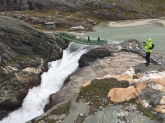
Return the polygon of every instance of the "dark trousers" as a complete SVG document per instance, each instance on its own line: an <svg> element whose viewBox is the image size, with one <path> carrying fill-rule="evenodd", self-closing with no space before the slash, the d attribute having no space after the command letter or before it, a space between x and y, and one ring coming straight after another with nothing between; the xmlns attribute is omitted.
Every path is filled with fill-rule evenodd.
<svg viewBox="0 0 165 123"><path fill-rule="evenodd" d="M152 53L147 52L146 55L146 63L149 64L150 64L150 54Z"/></svg>

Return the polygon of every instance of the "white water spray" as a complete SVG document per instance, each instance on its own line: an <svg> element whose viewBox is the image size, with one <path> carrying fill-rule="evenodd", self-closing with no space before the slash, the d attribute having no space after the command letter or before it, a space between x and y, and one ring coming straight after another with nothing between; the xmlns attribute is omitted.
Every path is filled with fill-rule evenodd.
<svg viewBox="0 0 165 123"><path fill-rule="evenodd" d="M3 119L0 123L24 123L44 113L43 108L44 110L44 106L48 103L49 95L53 94L51 93L56 93L63 85L64 80L68 77L67 76L76 70L78 66L78 61L82 54L86 53L90 47L88 46L84 46L76 45L75 43L71 43L67 49L63 51L63 55L62 59L54 61L49 63L49 68L48 72L43 73L41 77L41 85L32 89L30 89L26 97L23 102L22 107L15 111L9 114L9 116Z"/></svg>

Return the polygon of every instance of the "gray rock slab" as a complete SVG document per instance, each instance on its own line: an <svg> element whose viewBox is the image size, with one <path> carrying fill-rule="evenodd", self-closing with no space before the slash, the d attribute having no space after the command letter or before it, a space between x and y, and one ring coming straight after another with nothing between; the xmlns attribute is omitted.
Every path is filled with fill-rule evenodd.
<svg viewBox="0 0 165 123"><path fill-rule="evenodd" d="M82 103L80 103L72 102L70 109L70 111L68 112L70 112L67 116L63 121L62 123L75 123L75 121L79 115L83 115L81 114L87 115L90 107L86 104Z"/></svg>
<svg viewBox="0 0 165 123"><path fill-rule="evenodd" d="M83 123L155 123L155 122L144 116L140 114L141 113L136 111L134 112L128 112L121 109L123 107L119 106L117 107L108 107L99 112L96 113L96 114L88 116L84 121Z"/></svg>

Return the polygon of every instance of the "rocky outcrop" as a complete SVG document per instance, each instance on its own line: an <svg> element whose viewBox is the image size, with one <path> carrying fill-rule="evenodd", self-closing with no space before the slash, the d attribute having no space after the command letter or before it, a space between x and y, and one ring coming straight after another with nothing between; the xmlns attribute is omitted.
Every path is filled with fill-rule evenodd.
<svg viewBox="0 0 165 123"><path fill-rule="evenodd" d="M67 108L63 114L57 115L60 110L64 110L64 106L66 106L66 101L58 104L41 116L33 120L33 123L37 123L38 121L43 122L51 122L49 121L55 122L72 123L76 122L89 123L94 123L98 122L102 123L117 122L149 123L153 123L157 122L164 123L164 93L162 89L157 85L151 86L152 82L154 82L154 78L159 76L159 80L164 80L165 72L159 72L153 73L151 72L143 74L141 78L135 77L133 78L134 83L129 87L128 81L123 80L119 81L116 79L123 75L111 75L102 78L93 80L82 88L78 94L73 95L71 99L69 99L70 103L65 109ZM110 102L105 94L106 94L110 97L111 101ZM109 95L108 92L108 88L110 88ZM136 76L135 72L132 76ZM163 89L165 87L161 85ZM145 64L140 64L143 66ZM27 122L31 123L31 121Z"/></svg>
<svg viewBox="0 0 165 123"><path fill-rule="evenodd" d="M148 122L153 123L159 121L162 123L164 122L164 86L163 82L164 78L163 76L165 75L163 69L165 68L163 59L153 54L152 58L152 63L150 67L146 67L144 64L145 60L144 58L145 52L142 47L140 43L134 40L130 40L117 44L109 43L108 45L97 48L82 56L79 63L81 67L76 72L69 76L67 82L61 90L54 94L50 96L50 104L44 109L46 110L50 108L47 112L40 117L34 119L33 122L49 122L51 119L54 122L64 122L70 123L77 122L88 123L103 122L108 123L112 121L115 122L125 122L146 123ZM58 112L64 108L59 109L63 104L66 100L70 102L70 106L68 106L66 111L61 114L57 116ZM49 115L53 116L53 112L56 112L54 119L50 118ZM108 52L110 56L105 56ZM61 115L66 116L61 119Z"/></svg>
<svg viewBox="0 0 165 123"><path fill-rule="evenodd" d="M63 88L58 92L50 97L50 103L45 109L51 108L52 106L65 100L68 99L77 92L82 85L87 82L88 83L93 79L99 78L105 76L105 79L109 73L114 74L120 74L127 70L131 66L137 65L137 64L141 63L145 63L145 59L143 57L145 56L145 52L141 45L138 41L134 40L130 40L117 44L113 44L104 45L98 48L92 50L81 57L79 61L79 67L82 69L77 70L75 73L79 72L83 74L72 76L67 78L69 79L64 83L67 83L65 87L65 84ZM133 77L128 75L122 75L122 76L117 77L118 81L124 80L123 79L128 81L133 84ZM162 65L163 63L164 65L164 60L160 57L156 56L153 55L151 58L154 63L154 60L156 64L160 63L155 61L160 61ZM145 66L138 66L140 67L136 68L135 67L136 71L143 70L147 71L149 69L147 68L142 68ZM161 65L158 67L157 68L155 64L152 68L156 70L161 69ZM134 55L130 52L134 52L138 55ZM139 72L143 72L145 71L141 71ZM76 77L77 79L74 78ZM73 78L73 83L72 81Z"/></svg>
<svg viewBox="0 0 165 123"><path fill-rule="evenodd" d="M89 63L89 66L84 67L76 71L74 75L73 73L73 76L69 77L69 81L67 81L68 84L55 94L51 96L49 108L56 104L57 103L59 103L71 97L76 93L77 93L83 84L87 82L97 78L101 78L108 74L117 74L122 73L126 70L129 69L130 65L142 63L143 61L143 57L138 56L140 55L136 55L129 53L124 52L121 52L117 53L112 55L114 56L110 57L106 57L101 59L97 59L96 61ZM123 64L123 60L127 63ZM120 66L120 69L118 69L118 66ZM133 57L135 58L137 59L133 59ZM121 60L121 58L124 59L122 60ZM78 73L80 74L75 74Z"/></svg>
<svg viewBox="0 0 165 123"><path fill-rule="evenodd" d="M61 48L66 48L68 44L68 43L56 36L53 37L52 34L47 34L43 32L39 31L24 23L18 20L12 18L1 16L0 17L0 119L8 112L21 106L23 98L25 97L28 91L28 89L37 85L40 84L40 74L47 69L47 62L57 59L61 58L62 52L61 53Z"/></svg>

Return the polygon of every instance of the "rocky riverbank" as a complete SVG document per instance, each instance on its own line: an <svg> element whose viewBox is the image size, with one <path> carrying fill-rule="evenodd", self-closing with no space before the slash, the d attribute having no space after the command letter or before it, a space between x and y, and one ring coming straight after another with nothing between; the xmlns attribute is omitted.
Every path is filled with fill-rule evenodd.
<svg viewBox="0 0 165 123"><path fill-rule="evenodd" d="M140 80L147 75L149 76L153 74L161 75L164 70L164 59L156 55L152 54L151 59L152 63L151 67L146 67L143 65L145 53L140 43L134 40L130 40L119 44L111 44L106 46L102 46L89 52L81 57L80 62L80 69L68 77L63 88L58 92L50 96L50 102L45 108L46 113L44 115L33 120L35 122L78 122L90 123L103 122L99 119L104 119L105 122L109 122L110 116L114 116L114 122L130 122L134 121L138 123L148 122L152 123L157 121L164 122L164 89L163 78L159 77L161 79L152 81L148 80L144 81ZM57 35L47 34L37 30L21 21L8 17L0 16L0 120L11 111L19 108L29 89L40 84L40 76L42 72L47 70L47 63L53 60L60 59L62 55L61 49L66 48L69 42L62 39ZM11 16L29 23L39 29L44 29L44 23L49 20L55 21L58 30L70 30L77 26L84 26L83 30L76 30L79 31L86 31L91 30L93 26L103 20L121 20L150 18L161 17L165 15L164 11L165 9L163 0L154 1L142 0L127 0L123 2L122 0L111 1L99 0L95 1L91 0L83 1L76 0L75 2L68 0L61 1L57 0L49 1L27 0L23 1L19 0L4 0L0 2L0 7L1 15ZM131 67L134 67L135 73L131 76L122 76L121 74ZM10 10L27 10L25 11L7 12L4 12ZM122 97L119 96L124 93L129 94ZM121 83L121 80L125 80L128 82ZM151 92L151 96L147 94Z"/></svg>
<svg viewBox="0 0 165 123"><path fill-rule="evenodd" d="M146 67L144 64L145 60L144 58L145 52L143 49L142 44L135 40L131 40L116 44L111 44L97 48L93 50L82 56L79 62L81 67L77 71L70 75L65 83L64 87L59 91L51 96L50 97L50 103L46 106L45 110L49 110L41 116L28 122L31 123L43 122L70 123L107 123L111 122L138 123L147 123L164 122L164 108L163 110L164 102L164 86L163 82L164 78L164 72L165 68L164 63L164 59L156 55L152 54L152 63L150 67Z"/></svg>
<svg viewBox="0 0 165 123"><path fill-rule="evenodd" d="M27 93L29 88L31 88L40 84L40 76L43 71L47 70L47 63L52 60L59 59L61 58L62 54L61 49L67 47L68 43L60 38L61 37L55 36L54 37L50 34L47 34L37 30L27 24L15 19L8 17L0 16L0 119L2 119L9 112L21 106L23 100Z"/></svg>

